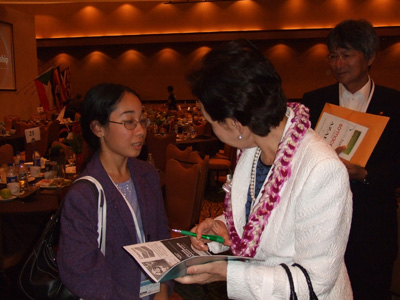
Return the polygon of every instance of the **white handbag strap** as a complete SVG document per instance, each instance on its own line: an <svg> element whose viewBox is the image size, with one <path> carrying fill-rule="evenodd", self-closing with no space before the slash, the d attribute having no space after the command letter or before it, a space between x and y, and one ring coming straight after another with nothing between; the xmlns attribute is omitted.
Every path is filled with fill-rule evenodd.
<svg viewBox="0 0 400 300"><path fill-rule="evenodd" d="M106 234L106 224L107 206L105 194L101 184L93 177L91 176L84 176L75 180L75 182L79 180L87 180L93 183L96 187L98 191L98 224L97 228L98 234L98 245L101 250L101 251L105 256Z"/></svg>

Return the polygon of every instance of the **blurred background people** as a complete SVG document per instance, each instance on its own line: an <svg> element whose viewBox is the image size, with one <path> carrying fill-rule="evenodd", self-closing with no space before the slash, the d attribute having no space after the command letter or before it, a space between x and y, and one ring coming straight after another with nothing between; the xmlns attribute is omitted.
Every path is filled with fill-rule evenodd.
<svg viewBox="0 0 400 300"><path fill-rule="evenodd" d="M167 88L167 90L169 94L167 103L168 109L169 110L177 110L176 100L175 95L173 91L174 91L174 87L170 85Z"/></svg>

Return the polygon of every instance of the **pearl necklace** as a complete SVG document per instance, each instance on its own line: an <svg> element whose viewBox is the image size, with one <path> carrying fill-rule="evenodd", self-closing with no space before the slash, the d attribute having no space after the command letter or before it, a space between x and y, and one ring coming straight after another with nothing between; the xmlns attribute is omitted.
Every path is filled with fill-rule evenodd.
<svg viewBox="0 0 400 300"><path fill-rule="evenodd" d="M235 227L232 210L232 203L230 193L230 189L226 192L225 199L225 213L226 224L232 244L231 249L236 256L254 257L258 248L262 234L270 216L272 211L280 201L280 192L282 188L291 175L291 162L298 147L306 132L310 126L308 110L309 109L299 103L287 103L294 110L295 116L289 121L292 123L284 135L278 147L275 160L270 170L271 174L265 183L262 190L260 199L249 216L249 220L243 228L243 234L240 238ZM238 161L243 151L241 150L238 155ZM258 159L253 161L254 168L254 161L258 162Z"/></svg>
<svg viewBox="0 0 400 300"><path fill-rule="evenodd" d="M256 202L255 189L256 172L259 159L262 151L261 150L258 146L254 157L252 168L250 184L250 195L253 202L254 203ZM289 117L290 113L288 108L286 112L286 117Z"/></svg>
<svg viewBox="0 0 400 300"><path fill-rule="evenodd" d="M250 185L250 195L253 202L254 203L256 202L255 191L255 183L256 171L259 158L261 154L261 149L259 148L257 148L254 158L252 167Z"/></svg>

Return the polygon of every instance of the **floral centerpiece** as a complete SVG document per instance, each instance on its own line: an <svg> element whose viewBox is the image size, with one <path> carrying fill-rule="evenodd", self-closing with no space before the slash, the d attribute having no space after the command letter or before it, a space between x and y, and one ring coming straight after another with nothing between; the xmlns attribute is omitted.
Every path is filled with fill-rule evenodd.
<svg viewBox="0 0 400 300"><path fill-rule="evenodd" d="M155 124L159 126L160 126L166 123L167 119L166 116L166 112L157 112L155 116Z"/></svg>

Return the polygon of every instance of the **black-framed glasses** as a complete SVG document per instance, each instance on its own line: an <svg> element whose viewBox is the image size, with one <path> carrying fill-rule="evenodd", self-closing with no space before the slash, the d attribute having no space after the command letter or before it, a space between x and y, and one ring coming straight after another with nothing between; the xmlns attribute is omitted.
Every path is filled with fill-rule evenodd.
<svg viewBox="0 0 400 300"><path fill-rule="evenodd" d="M351 54L345 53L341 54L335 53L331 53L327 55L327 61L329 64L333 64L337 62L339 59L343 62L346 63L352 60L356 55L357 54Z"/></svg>
<svg viewBox="0 0 400 300"><path fill-rule="evenodd" d="M138 124L139 124L145 129L149 126L151 122L149 118L142 118L138 121L134 120L124 121L123 122L109 121L107 122L117 124L124 125L125 128L129 130L133 130L137 128Z"/></svg>

